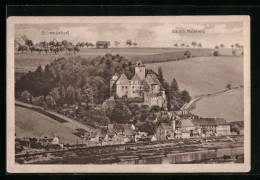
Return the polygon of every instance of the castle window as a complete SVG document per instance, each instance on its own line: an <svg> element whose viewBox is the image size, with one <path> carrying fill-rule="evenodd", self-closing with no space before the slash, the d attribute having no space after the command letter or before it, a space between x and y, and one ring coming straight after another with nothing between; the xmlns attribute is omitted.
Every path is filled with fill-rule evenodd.
<svg viewBox="0 0 260 180"><path fill-rule="evenodd" d="M134 86L131 87L134 89Z"/></svg>
<svg viewBox="0 0 260 180"><path fill-rule="evenodd" d="M125 88L127 89L127 85Z"/></svg>
<svg viewBox="0 0 260 180"><path fill-rule="evenodd" d="M124 86L122 86L122 90L124 90Z"/></svg>

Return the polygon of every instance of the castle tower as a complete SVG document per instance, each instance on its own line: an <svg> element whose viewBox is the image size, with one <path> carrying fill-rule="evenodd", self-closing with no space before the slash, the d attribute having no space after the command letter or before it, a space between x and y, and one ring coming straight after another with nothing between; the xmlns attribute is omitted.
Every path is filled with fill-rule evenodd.
<svg viewBox="0 0 260 180"><path fill-rule="evenodd" d="M112 77L110 81L110 97L115 91L116 93L116 83L115 83L118 79L119 78L117 73L113 76Z"/></svg>
<svg viewBox="0 0 260 180"><path fill-rule="evenodd" d="M139 75L137 76L140 77L141 80L145 79L145 67L140 59L139 59L137 63L136 62L135 70L135 74Z"/></svg>

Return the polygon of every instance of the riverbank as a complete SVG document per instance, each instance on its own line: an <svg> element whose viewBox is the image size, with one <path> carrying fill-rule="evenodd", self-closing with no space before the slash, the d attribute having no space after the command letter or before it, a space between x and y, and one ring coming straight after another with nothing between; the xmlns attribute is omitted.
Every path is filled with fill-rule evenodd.
<svg viewBox="0 0 260 180"><path fill-rule="evenodd" d="M152 158L156 158L176 156L181 156L185 157L190 154L203 153L209 154L212 152L216 152L221 149L229 149L240 148L240 152L232 155L241 155L244 153L243 148L243 136L233 136L228 138L227 137L223 137L205 138L200 141L195 139L187 139L170 141L156 142L156 144L130 144L114 146L92 147L60 152L47 153L43 154L24 157L16 158L16 163L27 164L106 164L119 163L129 161L133 161L137 163L137 161ZM206 157L205 155L200 157ZM219 157L219 155L215 157Z"/></svg>

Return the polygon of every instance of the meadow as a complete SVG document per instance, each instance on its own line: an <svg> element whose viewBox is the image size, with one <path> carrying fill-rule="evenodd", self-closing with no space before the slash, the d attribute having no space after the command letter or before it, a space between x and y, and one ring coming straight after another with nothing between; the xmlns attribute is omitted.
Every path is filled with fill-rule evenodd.
<svg viewBox="0 0 260 180"><path fill-rule="evenodd" d="M194 114L204 117L214 117L223 118L227 120L228 122L235 121L243 121L244 117L243 100L243 89L238 89L240 90L235 90L230 92L215 96L211 97L208 97L204 98L196 103L196 108L190 112Z"/></svg>
<svg viewBox="0 0 260 180"><path fill-rule="evenodd" d="M82 48L79 52L75 54L72 52L58 52L57 54L51 53L45 54L47 53L41 52L40 54L37 52L33 52L15 53L15 68L16 72L24 72L33 71L39 66L43 67L47 64L51 63L56 59L63 57L68 59L72 57L80 56L88 60L92 60L94 58L98 56L102 56L108 53L115 55L118 54L130 60L136 60L141 59L145 63L159 62L172 61L177 60L184 57L184 51L189 50L193 56L212 56L212 50L208 49L200 48L202 49L194 48L188 48L190 49L182 48L112 48L104 49L86 48Z"/></svg>
<svg viewBox="0 0 260 180"><path fill-rule="evenodd" d="M226 85L229 83L233 86L239 85L243 85L243 57L224 56L220 56L216 57L212 56L210 57L196 57L194 58L171 62L159 63L146 64L146 67L152 69L157 72L158 67L162 67L164 79L170 83L174 77L177 81L181 90L188 90L192 97L193 96L211 93L219 91L226 89Z"/></svg>
<svg viewBox="0 0 260 180"><path fill-rule="evenodd" d="M59 135L61 144L62 143L67 144L67 143L72 144L80 143L84 140L73 134L78 132L66 126L61 123L41 114L37 112L30 110L29 109L16 106L15 109L15 130L16 136L17 138L30 137L40 137L45 133L49 132L56 133Z"/></svg>

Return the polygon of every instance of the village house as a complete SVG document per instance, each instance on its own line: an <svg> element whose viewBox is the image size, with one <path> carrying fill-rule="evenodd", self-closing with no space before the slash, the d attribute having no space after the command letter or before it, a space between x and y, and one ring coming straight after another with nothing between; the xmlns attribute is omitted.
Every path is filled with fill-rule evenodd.
<svg viewBox="0 0 260 180"><path fill-rule="evenodd" d="M165 140L169 138L173 132L173 128L170 124L166 123L162 123L157 127L156 132L156 139L159 140Z"/></svg>
<svg viewBox="0 0 260 180"><path fill-rule="evenodd" d="M144 132L140 132L140 131L136 133L135 136L135 142L136 142L147 139L147 137L148 133Z"/></svg>
<svg viewBox="0 0 260 180"><path fill-rule="evenodd" d="M227 121L221 118L197 118L192 120L193 123L201 136L210 136L214 135L218 136L225 135L230 135L230 123L226 122Z"/></svg>
<svg viewBox="0 0 260 180"><path fill-rule="evenodd" d="M160 82L155 74L147 74L145 73L146 69L140 59L136 64L135 69L135 75L129 80L123 72L121 75L116 74L111 78L110 83L110 88L111 96L117 95L118 98L128 98L128 100L132 99L136 101L136 99L144 99L139 103L143 102L142 103L151 107L152 106L157 106L166 108L166 99L165 92L163 88L160 83Z"/></svg>
<svg viewBox="0 0 260 180"><path fill-rule="evenodd" d="M198 135L198 133L195 128L194 124L193 124L191 119L180 119L182 120L177 120L176 123L176 130L182 129L186 129L190 134L189 136L194 137L192 136ZM184 133L184 130L180 131Z"/></svg>
<svg viewBox="0 0 260 180"><path fill-rule="evenodd" d="M60 144L59 141L60 138L59 137L56 133L49 132L45 132L47 133L42 134L39 139L39 143L40 141L42 145L45 146L51 144L58 145Z"/></svg>
<svg viewBox="0 0 260 180"><path fill-rule="evenodd" d="M98 49L103 48L104 49L109 47L110 43L110 41L97 41L96 44L96 48Z"/></svg>
<svg viewBox="0 0 260 180"><path fill-rule="evenodd" d="M19 46L24 45L25 45L26 41L28 41L28 39L25 35L21 36L23 35L19 35L15 37L14 44L15 51L18 51Z"/></svg>
<svg viewBox="0 0 260 180"><path fill-rule="evenodd" d="M178 128L178 129L174 131L174 135L175 133L174 138L180 138L185 139L186 138L190 138L190 131L184 128Z"/></svg>

